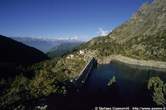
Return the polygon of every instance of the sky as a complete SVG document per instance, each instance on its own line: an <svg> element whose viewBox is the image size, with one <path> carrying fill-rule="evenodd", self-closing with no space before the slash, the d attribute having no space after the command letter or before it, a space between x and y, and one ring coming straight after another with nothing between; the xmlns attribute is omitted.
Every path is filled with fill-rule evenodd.
<svg viewBox="0 0 166 110"><path fill-rule="evenodd" d="M61 38L74 37L80 40L88 40L92 38L100 35L104 35L110 32L115 28L130 18L146 0L0 0L0 34L5 35L10 37L14 36L15 37L31 37L54 38Z"/></svg>

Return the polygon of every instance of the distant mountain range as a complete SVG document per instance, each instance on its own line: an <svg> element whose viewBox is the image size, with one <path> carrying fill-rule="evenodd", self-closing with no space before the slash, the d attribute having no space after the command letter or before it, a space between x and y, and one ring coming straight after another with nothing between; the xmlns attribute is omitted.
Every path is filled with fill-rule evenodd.
<svg viewBox="0 0 166 110"><path fill-rule="evenodd" d="M36 48L45 53L49 51L50 49L54 48L59 45L65 43L71 43L80 42L80 41L73 39L48 39L38 38L24 37L11 37L15 40L21 42L32 47Z"/></svg>
<svg viewBox="0 0 166 110"><path fill-rule="evenodd" d="M59 45L54 47L47 52L47 55L50 57L57 57L61 56L65 54L67 54L71 52L76 48L84 42L65 42L67 43L63 43Z"/></svg>

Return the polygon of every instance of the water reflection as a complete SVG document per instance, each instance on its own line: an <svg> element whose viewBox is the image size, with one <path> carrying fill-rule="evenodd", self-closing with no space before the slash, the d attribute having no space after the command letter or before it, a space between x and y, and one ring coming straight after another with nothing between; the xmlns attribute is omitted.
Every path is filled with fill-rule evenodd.
<svg viewBox="0 0 166 110"><path fill-rule="evenodd" d="M140 67L142 66L136 68L136 66L130 65L125 64L120 62L114 61L112 61L111 64L106 64L98 65L98 68L92 72L92 73L88 80L86 89L89 94L91 94L91 96L95 94L96 96L94 100L101 106L102 106L103 102L108 104L103 105L112 106L120 106L155 106L147 89L147 84L150 77L157 76L161 77L161 79L166 81L166 72L160 71L152 68L146 67ZM108 81L114 76L116 77L116 85L113 85L112 89L108 89L107 85ZM101 97L103 97L103 100L101 100Z"/></svg>
<svg viewBox="0 0 166 110"><path fill-rule="evenodd" d="M50 96L49 101L48 99L49 110L59 109L62 110L91 110L96 107L122 107L126 106L133 107L133 106L140 107L138 106L144 107L149 106L147 107L156 106L153 101L151 95L149 90L148 92L147 86L149 78L153 77L154 76L158 76L164 81L166 81L166 72L161 71L147 67L139 67L131 65L128 65L120 62L114 61L112 61L111 64L106 64L98 65L96 69L94 69L90 75L84 88L82 88L79 92L75 92L73 91L69 94L66 96ZM116 78L116 83L114 83L110 86L107 86L109 81L110 81L114 75Z"/></svg>

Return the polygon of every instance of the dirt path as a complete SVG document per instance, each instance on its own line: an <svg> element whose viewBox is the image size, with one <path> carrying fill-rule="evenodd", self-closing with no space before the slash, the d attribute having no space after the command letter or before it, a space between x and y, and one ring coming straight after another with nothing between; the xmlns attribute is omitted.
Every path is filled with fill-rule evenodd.
<svg viewBox="0 0 166 110"><path fill-rule="evenodd" d="M160 69L166 70L166 62L159 61L149 60L139 60L127 57L120 55L111 55L113 56L106 57L102 59L99 59L98 62L100 64L107 64L111 62L112 60L116 60L121 62L133 65L144 66L155 68Z"/></svg>

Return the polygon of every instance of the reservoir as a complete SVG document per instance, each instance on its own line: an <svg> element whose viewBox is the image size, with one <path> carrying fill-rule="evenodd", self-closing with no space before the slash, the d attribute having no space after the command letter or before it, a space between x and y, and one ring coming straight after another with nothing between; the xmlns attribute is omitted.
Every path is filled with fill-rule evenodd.
<svg viewBox="0 0 166 110"><path fill-rule="evenodd" d="M159 78L165 82L166 82L166 73L162 70L148 67L125 64L118 61L111 61L111 63L109 64L98 64L96 68L93 69L89 75L88 79L86 81L85 86L79 90L80 91L74 92L74 91L70 94L64 97L58 96L51 96L50 100L48 102L50 109L50 110L54 110L55 106L60 109L63 110L96 110L93 108L98 107L149 107L156 106L154 102L153 103L152 94L148 89L148 82L151 77L155 77L156 76L161 77ZM115 81L112 85L108 86L108 84L113 77Z"/></svg>
<svg viewBox="0 0 166 110"><path fill-rule="evenodd" d="M98 65L96 69L94 69L87 81L87 82L84 93L88 94L88 99L90 103L93 102L95 106L119 106L147 106L155 106L155 105L152 98L152 93L151 95L147 88L149 79L152 77L157 76L161 78L165 83L166 81L166 72L148 67L144 67L131 65L125 64L117 61L113 61L109 64L104 64ZM116 83L109 87L108 83L114 76L116 80Z"/></svg>

